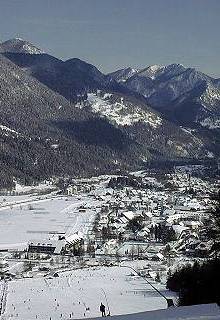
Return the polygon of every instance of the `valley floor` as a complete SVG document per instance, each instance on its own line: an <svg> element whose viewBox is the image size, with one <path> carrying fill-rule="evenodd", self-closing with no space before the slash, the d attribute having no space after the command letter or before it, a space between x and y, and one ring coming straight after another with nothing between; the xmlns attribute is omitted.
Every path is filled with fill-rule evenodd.
<svg viewBox="0 0 220 320"><path fill-rule="evenodd" d="M210 205L208 196L204 198L204 190L213 191L206 182L191 178L190 184L194 186L197 196L186 193L189 181L188 176L174 175L170 180L177 185L174 191L165 188L161 191L162 184L152 177L143 177L144 182L151 183L151 187L137 189L132 187L112 188L108 186L111 177L105 176L88 180L78 181L66 190L67 195L58 195L54 190L47 194L42 195L0 196L0 271L2 278L0 282L0 320L35 320L78 319L100 317L99 307L101 302L106 305L106 313L112 316L132 314L160 309L164 311L134 316L121 316L118 320L141 319L152 320L184 319L196 320L220 319L217 307L206 309L187 318L187 312L177 313L168 310L179 310L179 308L167 308L167 299L171 297L175 301L175 295L168 291L165 286L167 274L182 264L194 261L194 257L185 254L180 249L187 248L186 237L191 237L192 244L199 239L199 228L202 224L200 216L208 214L204 210ZM151 232L152 226L158 225L161 221L177 227L176 240L170 240L170 250L167 254L165 244ZM132 216L137 218L141 216L144 223L141 232L136 232L137 239L128 227ZM38 245L49 250L54 241L58 244L65 240L65 252L38 251ZM84 251L74 251L81 242L74 243L74 239L83 240ZM106 226L110 227L109 239L104 232ZM142 176L142 171L132 175L138 178ZM180 229L185 231L181 237L177 233ZM30 249L34 242L36 247L34 252Z"/></svg>
<svg viewBox="0 0 220 320"><path fill-rule="evenodd" d="M0 249L25 245L30 239L43 240L48 233L52 236L60 232L69 235L77 231L86 234L94 218L95 212L94 208L98 201L86 201L90 208L82 215L78 210L78 208L85 203L84 198L60 196L62 197L50 197L43 199L34 199L30 200L25 199L28 203L24 202L20 203L17 199L17 202L7 202L9 203L6 207L0 206L1 213L0 216L0 231L1 235L0 240Z"/></svg>

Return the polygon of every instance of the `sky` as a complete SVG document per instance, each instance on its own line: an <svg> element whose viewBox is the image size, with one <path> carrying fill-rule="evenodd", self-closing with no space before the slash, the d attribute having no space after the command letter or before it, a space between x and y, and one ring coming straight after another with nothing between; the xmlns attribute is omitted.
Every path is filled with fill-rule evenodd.
<svg viewBox="0 0 220 320"><path fill-rule="evenodd" d="M105 73L129 66L140 68L155 64L165 65L172 63L181 63L186 66L194 67L214 77L220 77L220 0L0 0L0 41L18 37L30 41L48 53L65 60L71 58L76 57L96 65L101 71Z"/></svg>

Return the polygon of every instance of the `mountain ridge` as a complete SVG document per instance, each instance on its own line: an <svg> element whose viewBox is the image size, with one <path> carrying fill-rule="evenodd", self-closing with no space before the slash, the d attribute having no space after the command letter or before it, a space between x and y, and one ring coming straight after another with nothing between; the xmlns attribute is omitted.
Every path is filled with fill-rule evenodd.
<svg viewBox="0 0 220 320"><path fill-rule="evenodd" d="M2 149L0 160L2 185L6 185L14 179L33 180L63 175L72 176L81 176L122 171L146 166L149 161L186 159L201 159L219 156L218 137L218 123L218 103L219 97L215 82L210 82L208 76L192 75L193 85L190 91L178 89L178 85L184 83L190 87L190 82L183 66L173 64L170 68L155 66L146 68L142 70L134 69L120 70L120 75L126 77L126 81L114 80L111 75L105 75L94 66L76 58L69 59L64 61L45 53L3 52L0 56L0 69L1 73L0 82L1 89L0 96L0 136ZM144 84L148 90L156 90L151 86L156 82L162 91L166 89L166 78L179 81L177 87L179 95L167 105L162 107L151 103L142 93L128 87L127 83L136 77L140 78L141 71L145 73ZM184 119L183 104L193 117ZM197 110L201 111L199 121L195 123L195 117L199 115ZM195 80L202 76L202 82ZM195 110L195 116L192 112L192 105ZM188 73L195 72L188 69Z"/></svg>
<svg viewBox="0 0 220 320"><path fill-rule="evenodd" d="M179 64L173 64L166 66L161 66L156 68L153 76L149 75L149 67L145 68L134 74L129 78L124 81L121 77L118 81L123 83L123 85L145 97L148 103L153 107L171 120L177 120L181 124L187 120L187 117L176 117L175 108L182 109L182 114L187 113L183 110L186 103L194 105L196 100L198 108L193 120L189 111L188 118L189 126L193 126L197 123L203 124L206 118L202 118L202 113L205 117L207 107L211 113L213 113L216 120L220 117L220 89L218 83L218 79L215 79L193 68L187 68ZM189 97L192 92L195 92L190 102ZM196 89L200 87L200 91ZM118 71L122 74L121 70ZM197 90L197 96L195 95Z"/></svg>
<svg viewBox="0 0 220 320"><path fill-rule="evenodd" d="M14 53L18 53L37 54L42 54L45 52L39 48L31 43L27 41L20 38L14 38L3 42L0 45L0 53L4 53L9 52Z"/></svg>

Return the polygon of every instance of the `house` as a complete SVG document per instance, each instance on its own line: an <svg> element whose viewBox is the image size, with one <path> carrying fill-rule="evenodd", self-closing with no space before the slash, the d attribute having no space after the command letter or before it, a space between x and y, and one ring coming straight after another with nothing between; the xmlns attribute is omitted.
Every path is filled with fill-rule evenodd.
<svg viewBox="0 0 220 320"><path fill-rule="evenodd" d="M175 210L171 208L172 209L168 209L168 208L164 210L163 215L166 216L174 215L175 214Z"/></svg>
<svg viewBox="0 0 220 320"><path fill-rule="evenodd" d="M68 186L66 190L67 194L68 196L69 194L69 196L74 194L77 193L77 187L75 186L69 186L69 188Z"/></svg>
<svg viewBox="0 0 220 320"><path fill-rule="evenodd" d="M190 227L191 230L198 230L201 225L202 224L198 221L185 221L184 224L189 227Z"/></svg>
<svg viewBox="0 0 220 320"><path fill-rule="evenodd" d="M72 245L73 245L80 242L83 238L82 234L79 232L77 232L73 234L65 237L65 240L67 244Z"/></svg>
<svg viewBox="0 0 220 320"><path fill-rule="evenodd" d="M201 257L207 257L207 256L210 252L211 246L209 245L211 244L206 242L202 242L198 244L195 248L195 255Z"/></svg>
<svg viewBox="0 0 220 320"><path fill-rule="evenodd" d="M47 240L41 241L37 240L33 240L28 242L28 252L33 253L38 253L57 254L61 254L61 253L65 247L65 240Z"/></svg>
<svg viewBox="0 0 220 320"><path fill-rule="evenodd" d="M125 218L128 222L129 221L131 220L135 217L135 213L131 211L125 211L127 212L122 212L122 214Z"/></svg>
<svg viewBox="0 0 220 320"><path fill-rule="evenodd" d="M108 223L108 214L102 214L101 218L100 216L100 220L99 224L103 226L106 226Z"/></svg>
<svg viewBox="0 0 220 320"><path fill-rule="evenodd" d="M8 266L8 264L6 260L4 259L0 259L0 268L4 268Z"/></svg>
<svg viewBox="0 0 220 320"><path fill-rule="evenodd" d="M175 224L177 225L172 225L172 227L175 232L177 239L181 239L182 238L187 234L188 234L190 230L189 227L187 227L183 225L179 225Z"/></svg>
<svg viewBox="0 0 220 320"><path fill-rule="evenodd" d="M143 211L142 213L143 217L147 220L150 220L151 219L153 215L152 212L147 211Z"/></svg>
<svg viewBox="0 0 220 320"><path fill-rule="evenodd" d="M145 226L143 229L138 232L137 231L136 238L138 241L143 241L147 240L148 237L150 237L150 230L149 228Z"/></svg>

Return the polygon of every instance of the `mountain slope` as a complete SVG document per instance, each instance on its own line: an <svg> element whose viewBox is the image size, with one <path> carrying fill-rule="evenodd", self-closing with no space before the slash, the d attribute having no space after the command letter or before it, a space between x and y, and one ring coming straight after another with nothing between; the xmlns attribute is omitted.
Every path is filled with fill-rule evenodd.
<svg viewBox="0 0 220 320"><path fill-rule="evenodd" d="M136 99L129 96L113 94L102 92L95 93L89 93L87 101L81 102L78 106L79 108L89 110L94 113L107 120L112 124L116 126L135 140L143 151L141 157L144 163L149 160L167 159L208 157L210 152L209 145L200 135L179 127L173 123L164 119L160 114L145 104Z"/></svg>
<svg viewBox="0 0 220 320"><path fill-rule="evenodd" d="M122 75L119 80L124 83L124 85L133 90L146 97L151 105L158 108L163 106L178 98L179 96L184 94L191 90L195 87L205 82L209 82L214 84L215 80L208 76L191 68L186 68L180 64L173 64L166 66L160 66L154 65L138 71L130 75L123 78L124 71L125 73L127 69L117 71L108 75L118 81L118 73Z"/></svg>
<svg viewBox="0 0 220 320"><path fill-rule="evenodd" d="M4 42L0 44L0 53L4 53L8 52L15 53L37 54L41 54L44 53L43 51L29 42L19 38L14 38L16 39L11 39Z"/></svg>
<svg viewBox="0 0 220 320"><path fill-rule="evenodd" d="M108 75L110 78L122 83L126 81L126 80L130 78L134 75L138 73L139 71L138 69L134 69L134 68L129 67L127 68L118 70L114 72L108 74Z"/></svg>
<svg viewBox="0 0 220 320"><path fill-rule="evenodd" d="M196 128L201 130L205 127L210 130L219 128L220 124L219 120L220 116L220 89L218 84L218 80L212 78L192 68L186 68L179 64L173 64L166 66L151 66L133 74L125 79L120 78L120 82L130 89L140 94L146 98L148 102L154 109L159 111L167 118L179 124L192 128ZM211 132L211 135L215 136L216 132ZM118 71L123 75L121 70ZM112 74L114 78L114 73Z"/></svg>
<svg viewBox="0 0 220 320"><path fill-rule="evenodd" d="M70 101L75 102L81 99L89 91L93 91L98 89L116 92L127 93L129 92L129 90L103 74L94 66L76 58L70 59L66 61L63 61L47 54L41 54L33 55L35 54L12 53L4 53L4 56L23 69L28 74L34 77L42 83L63 96Z"/></svg>
<svg viewBox="0 0 220 320"><path fill-rule="evenodd" d="M62 95L69 100L74 102L84 97L86 92L99 89L124 93L128 93L129 89L125 88L109 77L103 74L94 66L76 58L70 59L66 61L63 61L45 53L44 53L33 45L20 39L12 39L0 44L0 52L6 57L14 63L25 70L25 72L31 75L51 89Z"/></svg>
<svg viewBox="0 0 220 320"><path fill-rule="evenodd" d="M91 174L97 172L105 172L119 168L126 168L138 162L138 151L135 143L130 137L114 126L90 112L79 109L70 104L66 99L52 91L24 72L5 58L0 55L0 120L0 144L1 184L6 184L13 177L19 177L25 179L37 179L55 175L78 175ZM114 165L117 159L118 165Z"/></svg>
<svg viewBox="0 0 220 320"><path fill-rule="evenodd" d="M153 160L167 160L205 158L219 156L218 139L216 132L219 96L217 87L208 76L198 75L180 65L172 65L168 67L152 66L140 71L127 69L114 75L120 83L108 75L104 75L94 66L78 59L63 61L47 54L23 52L17 44L13 46L13 40L11 46L5 47L0 58L0 146L1 185L7 185L14 178L33 180L62 175L77 176L123 171L138 168ZM172 83L173 85L168 104L162 105L151 105L145 102L151 98L157 101ZM136 90L133 86L129 87L129 83L138 84ZM198 108L201 112L198 119ZM188 115L181 110L188 111Z"/></svg>

